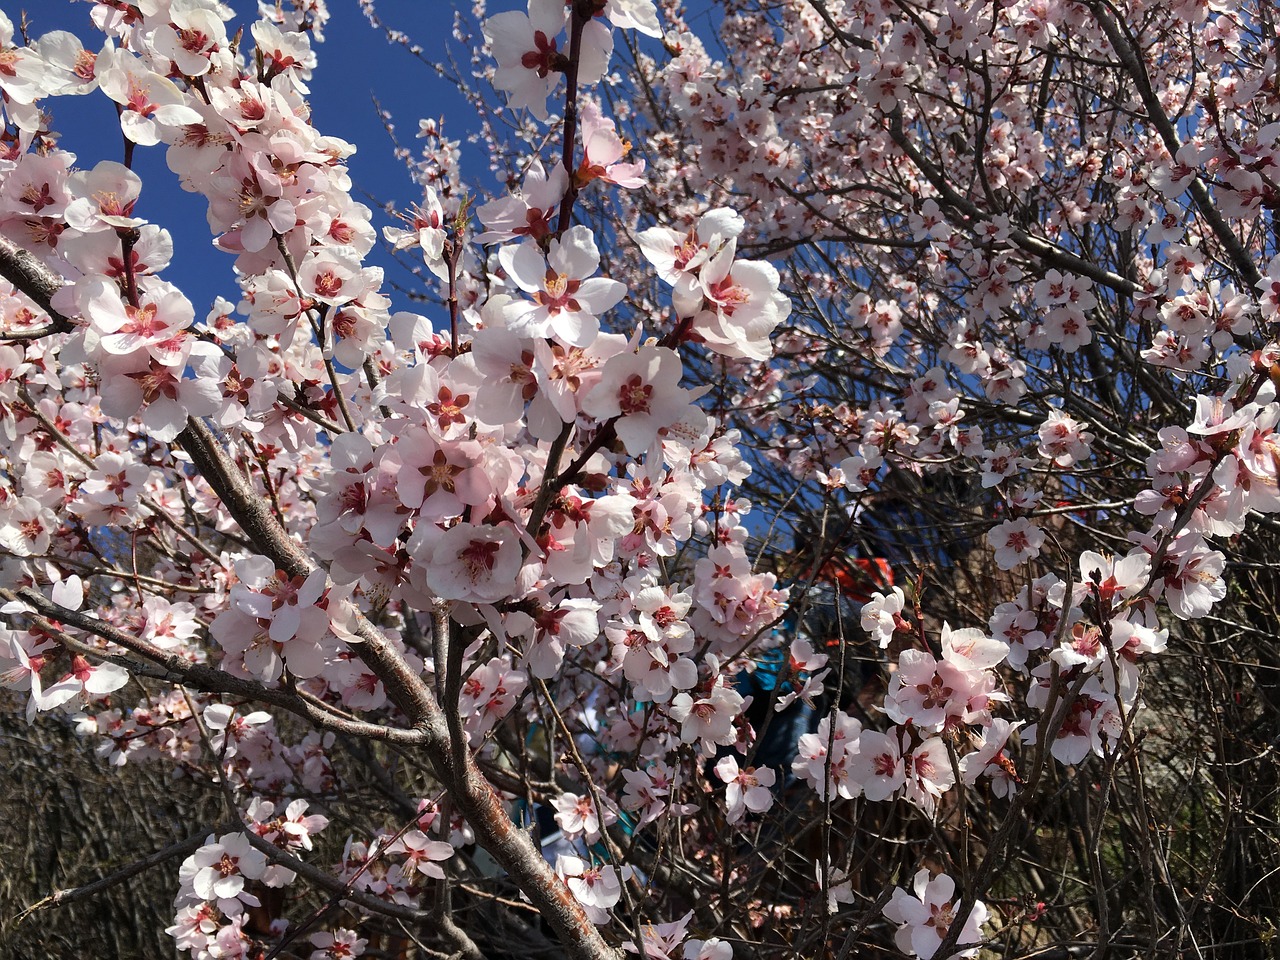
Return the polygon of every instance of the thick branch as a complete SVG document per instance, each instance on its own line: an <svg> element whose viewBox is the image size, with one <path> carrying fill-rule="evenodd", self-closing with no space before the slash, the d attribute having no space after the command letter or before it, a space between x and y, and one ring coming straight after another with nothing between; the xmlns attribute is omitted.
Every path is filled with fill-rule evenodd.
<svg viewBox="0 0 1280 960"><path fill-rule="evenodd" d="M354 649L385 685L389 696L423 734L426 753L440 781L475 831L478 841L510 875L559 935L572 960L601 960L617 956L527 835L514 825L499 794L483 775L469 751L452 752L445 714L425 682L362 614L357 614L356 633L361 641ZM255 546L291 576L308 575L316 567L278 522L265 501L250 487L204 424L192 418L178 440Z"/></svg>
<svg viewBox="0 0 1280 960"><path fill-rule="evenodd" d="M0 238L0 274L50 316L52 322L41 327L11 335L6 335L5 339L18 338L28 339L60 332L70 332L73 328L71 321L51 307L51 299L61 287L60 279L34 256L5 239Z"/></svg>
<svg viewBox="0 0 1280 960"><path fill-rule="evenodd" d="M454 758L448 748L448 733L443 712L425 682L366 617L356 613L357 653L383 683L391 700L411 719L415 730L404 732L413 740L421 739L442 783L474 829L478 840L507 872L557 932L571 960L613 960L616 955L524 831L514 826L500 796L485 778L468 750ZM257 494L205 424L191 418L177 440L254 545L290 576L308 576L317 566L271 514L269 504ZM156 648L145 652L138 645L151 646L118 631L107 637L107 624L69 610L77 619L62 620L109 639L173 672L172 680L197 688L232 693L242 684L253 685L239 693L303 714L319 724L321 711L313 705L211 668L171 658ZM0 244L0 272L67 330L71 322L50 308L50 299L61 286L60 279L30 255L6 242ZM51 603L33 591L23 591L23 600L37 607ZM323 713L326 727L347 722ZM373 735L370 729L346 731L361 736ZM307 876L305 865L289 867Z"/></svg>

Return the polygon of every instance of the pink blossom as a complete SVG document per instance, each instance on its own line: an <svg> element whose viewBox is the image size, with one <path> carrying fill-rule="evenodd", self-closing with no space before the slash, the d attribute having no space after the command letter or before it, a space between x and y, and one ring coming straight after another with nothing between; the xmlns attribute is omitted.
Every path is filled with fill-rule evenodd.
<svg viewBox="0 0 1280 960"><path fill-rule="evenodd" d="M728 241L736 239L744 228L745 222L741 216L729 208L717 208L702 215L693 227L684 233L667 227L653 227L639 233L637 240L646 258L665 282L674 285L687 273L693 274Z"/></svg>
<svg viewBox="0 0 1280 960"><path fill-rule="evenodd" d="M579 188L597 179L625 188L634 189L644 186L645 182L642 176L645 168L645 161L622 162L630 151L630 143L618 135L613 120L602 115L598 107L588 101L581 110L581 119L584 156L573 177Z"/></svg>
<svg viewBox="0 0 1280 960"><path fill-rule="evenodd" d="M137 174L123 165L112 161L101 161L90 171L77 171L68 177L66 187L73 198L67 205L65 214L69 225L81 232L113 231L141 226L144 221L131 215L141 190L141 179Z"/></svg>
<svg viewBox="0 0 1280 960"><path fill-rule="evenodd" d="M308 960L352 960L363 955L368 941L358 936L355 930L339 928L332 931L321 931L311 934L309 940L314 949Z"/></svg>
<svg viewBox="0 0 1280 960"><path fill-rule="evenodd" d="M1010 570L1024 562L1038 557L1045 538L1045 532L1025 517L1014 520L1006 520L989 530L986 537L988 544L994 548L996 565L1003 570Z"/></svg>
<svg viewBox="0 0 1280 960"><path fill-rule="evenodd" d="M631 455L639 455L650 447L664 430L681 418L689 404L690 394L678 386L683 372L678 356L666 347L644 344L636 353L622 353L610 358L602 368L599 382L582 402L583 411L602 421L614 418L614 429Z"/></svg>
<svg viewBox="0 0 1280 960"><path fill-rule="evenodd" d="M528 15L513 11L501 12L487 19L483 24L484 36L498 65L494 78L494 87L507 94L509 106L513 109L527 108L539 120L547 121L546 99L558 81L558 72L562 70L568 59L559 46L566 19L565 7L556 0L528 0ZM604 72L601 64L596 79Z"/></svg>
<svg viewBox="0 0 1280 960"><path fill-rule="evenodd" d="M647 923L641 927L642 946L638 949L633 941L624 941L623 948L631 953L640 953L645 960L675 960L675 952L685 940L689 923L694 915L691 911L679 919L668 923L659 924Z"/></svg>
<svg viewBox="0 0 1280 960"><path fill-rule="evenodd" d="M225 68L229 63L228 41L223 22L212 9L175 5L170 12L170 23L157 32L154 41L157 52L171 60L181 74L192 77L205 75L214 67L214 61Z"/></svg>
<svg viewBox="0 0 1280 960"><path fill-rule="evenodd" d="M200 123L203 117L187 104L185 97L171 81L150 71L140 59L128 52L109 45L98 55L95 73L102 91L122 107L120 122L126 137L133 142L144 146L156 144L174 128L183 124Z"/></svg>
<svg viewBox="0 0 1280 960"><path fill-rule="evenodd" d="M936 807L936 800L954 785L957 774L946 745L940 737L929 737L904 757L905 797L932 817Z"/></svg>
<svg viewBox="0 0 1280 960"><path fill-rule="evenodd" d="M625 867L620 871L617 867L610 865L591 864L578 857L570 855L558 855L555 865L556 872L566 884L593 922L602 925L608 923L610 918L608 911L622 899L622 883L631 876L631 868Z"/></svg>
<svg viewBox="0 0 1280 960"><path fill-rule="evenodd" d="M743 697L727 685L717 682L706 692L697 691L693 694L682 692L675 696L670 707L670 715L681 725L680 738L685 743L699 742L704 754L713 755L715 746L729 746L736 738L732 725L743 706Z"/></svg>
<svg viewBox="0 0 1280 960"><path fill-rule="evenodd" d="M979 733L975 749L960 758L960 770L964 783L971 786L982 776L990 777L992 793L998 797L1009 797L1015 792L1019 783L1013 761L1004 754L1013 733L1023 725L1023 721L1012 722L996 717Z"/></svg>
<svg viewBox="0 0 1280 960"><path fill-rule="evenodd" d="M416 247L421 249L424 262L439 279L448 280L448 268L444 254L444 247L448 234L447 216L433 187L425 186L423 204L413 207L411 216L403 216L409 229L384 227L383 235L396 251Z"/></svg>
<svg viewBox="0 0 1280 960"><path fill-rule="evenodd" d="M870 801L883 801L893 796L905 786L907 773L904 761L900 736L868 730L861 732L856 741L851 747L847 763L852 795L864 794Z"/></svg>
<svg viewBox="0 0 1280 960"><path fill-rule="evenodd" d="M298 285L306 295L322 303L337 306L359 298L367 290L367 279L362 271L360 259L353 250L337 247L319 251L305 259L298 269Z"/></svg>
<svg viewBox="0 0 1280 960"><path fill-rule="evenodd" d="M514 531L506 526L490 526L462 522L442 532L426 522L419 527L408 546L413 553L421 550L426 567L426 582L429 589L443 599L492 602L508 596L515 590L515 581L521 565L520 547Z"/></svg>
<svg viewBox="0 0 1280 960"><path fill-rule="evenodd" d="M1039 451L1041 455L1051 460L1054 465L1060 467L1069 467L1090 455L1089 446L1093 439L1092 435L1082 429L1088 425L1080 422L1054 408L1039 429Z"/></svg>
<svg viewBox="0 0 1280 960"><path fill-rule="evenodd" d="M528 168L520 191L493 200L479 207L477 214L486 230L475 237L477 243L501 242L526 237L539 241L552 233L551 222L567 189L568 177L563 164L554 164L548 172L539 159L535 159Z"/></svg>
<svg viewBox="0 0 1280 960"><path fill-rule="evenodd" d="M448 842L430 840L420 830L412 829L403 834L386 847L387 852L393 854L401 854L405 856L405 870L411 872L415 871L436 879L444 879L445 874L439 863L452 857L455 848Z"/></svg>
<svg viewBox="0 0 1280 960"><path fill-rule="evenodd" d="M506 273L532 300L511 300L503 310L508 329L519 336L540 337L554 336L568 346L589 347L599 331L599 317L618 303L627 290L619 281L592 276L598 268L600 256L589 227L573 226L558 239L552 240L545 259L534 241L527 240L517 246L502 247L499 258Z"/></svg>
<svg viewBox="0 0 1280 960"><path fill-rule="evenodd" d="M955 911L959 901L953 880L944 873L931 878L928 869L920 869L913 879L913 894L897 888L883 911L885 918L899 925L894 939L901 951L922 960L931 960L957 920ZM986 906L979 900L963 920L963 927L956 944L962 947L953 957L977 957L980 928L989 915Z"/></svg>
<svg viewBox="0 0 1280 960"><path fill-rule="evenodd" d="M727 754L717 762L714 769L718 778L726 784L726 795L727 823L737 824L747 812L760 813L769 809L773 803L772 788L776 774L770 767L739 767L736 757Z"/></svg>
<svg viewBox="0 0 1280 960"><path fill-rule="evenodd" d="M552 802L557 811L555 818L557 823L567 838L572 839L583 837L588 845L600 841L602 828L617 821L617 813L610 804L605 804L602 809L598 808L589 794L578 794L566 792L554 798Z"/></svg>
<svg viewBox="0 0 1280 960"><path fill-rule="evenodd" d="M843 799L851 799L862 793L863 781L854 775L850 761L861 749L863 732L861 722L839 710L833 716L823 717L816 732L801 734L797 746L797 754L792 763L792 773L811 784L820 799L825 799L833 793Z"/></svg>
<svg viewBox="0 0 1280 960"><path fill-rule="evenodd" d="M0 64L4 65L0 72L0 88L8 98L20 104L30 104L53 88L59 85L54 71L34 50L13 44L14 30L13 23L6 14L0 11Z"/></svg>
<svg viewBox="0 0 1280 960"><path fill-rule="evenodd" d="M888 647L896 631L910 629L902 615L905 603L905 595L901 588L893 587L889 594L873 593L870 600L864 604L860 615L862 628L872 636L882 648Z"/></svg>
<svg viewBox="0 0 1280 960"><path fill-rule="evenodd" d="M620 805L625 810L639 814L641 825L653 822L675 807L670 793L675 787L673 768L661 761L654 761L642 770L623 769L622 773L626 784Z"/></svg>
<svg viewBox="0 0 1280 960"><path fill-rule="evenodd" d="M179 872L180 883L179 902L191 899L215 901L224 914L231 915L238 913L240 903L250 906L260 906L260 900L245 890L246 881L260 878L268 866L266 857L252 846L243 834L229 833L203 846L184 861Z"/></svg>
<svg viewBox="0 0 1280 960"><path fill-rule="evenodd" d="M524 673L513 668L508 660L498 657L494 657L473 670L463 685L459 702L459 712L463 719L470 740L475 743L512 710L528 684L528 678Z"/></svg>
<svg viewBox="0 0 1280 960"><path fill-rule="evenodd" d="M731 358L767 359L772 352L768 338L777 325L787 318L791 310L790 300L779 291L780 278L773 265L760 261L735 261L736 243L730 240L700 268L696 278L688 274L678 282L673 293L673 304L679 316L692 318L692 330L714 351Z"/></svg>

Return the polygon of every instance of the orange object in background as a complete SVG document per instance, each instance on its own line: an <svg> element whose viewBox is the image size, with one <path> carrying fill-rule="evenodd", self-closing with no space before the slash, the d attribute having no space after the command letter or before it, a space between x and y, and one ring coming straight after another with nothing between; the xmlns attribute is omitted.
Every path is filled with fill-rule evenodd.
<svg viewBox="0 0 1280 960"><path fill-rule="evenodd" d="M860 603L869 601L873 592L884 590L894 585L893 572L888 562L882 558L833 558L824 565L817 576L838 586L844 595Z"/></svg>

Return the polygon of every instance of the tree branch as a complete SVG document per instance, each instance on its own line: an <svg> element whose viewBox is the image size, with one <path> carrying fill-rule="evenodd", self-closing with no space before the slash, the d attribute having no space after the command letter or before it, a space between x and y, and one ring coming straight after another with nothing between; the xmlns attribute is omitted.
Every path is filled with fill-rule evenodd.
<svg viewBox="0 0 1280 960"><path fill-rule="evenodd" d="M32 339L60 332L69 332L74 329L74 324L51 306L51 299L62 286L60 279L33 255L4 238L0 238L0 274L52 318L49 324L17 334L0 334L0 339Z"/></svg>
<svg viewBox="0 0 1280 960"><path fill-rule="evenodd" d="M26 908L14 921L19 924L41 909L61 907L91 897L151 868L176 857L189 855L206 843L209 834L214 834L236 828L236 823L228 821L210 826L183 840L178 841L92 882L77 887L58 890Z"/></svg>

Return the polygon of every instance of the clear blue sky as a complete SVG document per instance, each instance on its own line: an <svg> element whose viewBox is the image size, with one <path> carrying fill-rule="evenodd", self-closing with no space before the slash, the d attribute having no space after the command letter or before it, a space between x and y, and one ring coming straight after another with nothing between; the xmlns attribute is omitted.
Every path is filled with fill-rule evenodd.
<svg viewBox="0 0 1280 960"><path fill-rule="evenodd" d="M445 134L452 139L464 139L474 126L472 111L454 88L404 49L390 44L361 14L355 0L330 0L331 19L325 31L325 42L315 45L319 63L310 85L314 124L321 133L340 137L359 147L349 163L356 198L373 208L376 229L392 222L364 194L405 207L421 197L402 163L392 156L392 145L374 108L373 95L391 112L401 144L416 152L422 142L416 139L420 117L446 117ZM144 181L137 214L168 229L174 236L174 261L163 276L186 291L201 319L217 295L239 300L232 270L233 257L212 248L202 196L182 192L165 163L164 146L136 149L133 165ZM76 153L80 167L89 168L102 159L123 160L123 145L112 101L97 92L83 97L61 97L46 102L65 148ZM380 0L376 10L388 25L409 33L430 59L441 59L452 40L453 3L448 0ZM96 50L103 40L89 21L90 5L76 0L3 0L3 7L16 24L25 9L33 37L57 28L72 31ZM463 142L466 178L485 187L490 183L485 154ZM377 248L369 259L387 268L387 280L417 288L415 279ZM257 19L254 0L228 0L239 15L230 25L232 31ZM393 294L394 309L412 308L412 304Z"/></svg>

